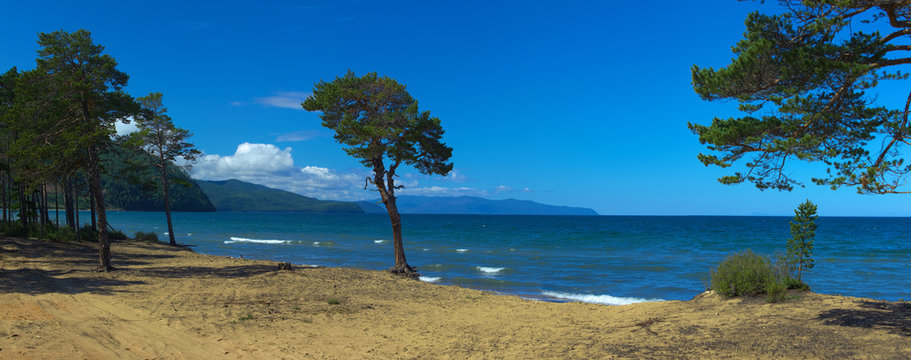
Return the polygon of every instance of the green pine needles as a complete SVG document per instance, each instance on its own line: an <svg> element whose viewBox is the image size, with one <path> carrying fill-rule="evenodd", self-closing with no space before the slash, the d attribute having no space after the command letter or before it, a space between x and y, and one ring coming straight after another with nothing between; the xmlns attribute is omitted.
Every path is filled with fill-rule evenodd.
<svg viewBox="0 0 911 360"><path fill-rule="evenodd" d="M805 202L799 205L795 212L794 218L790 225L792 237L788 240L787 247L787 258L792 269L796 269L798 282L803 282L801 277L803 270L814 268L814 260L812 257L813 241L817 227L815 221L818 217L817 212L817 206L807 199Z"/></svg>

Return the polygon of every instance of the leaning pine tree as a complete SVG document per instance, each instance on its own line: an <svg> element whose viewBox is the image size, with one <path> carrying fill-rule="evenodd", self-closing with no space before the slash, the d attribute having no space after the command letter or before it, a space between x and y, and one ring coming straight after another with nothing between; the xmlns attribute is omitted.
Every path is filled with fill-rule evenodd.
<svg viewBox="0 0 911 360"><path fill-rule="evenodd" d="M151 156L152 166L158 169L158 187L161 191L167 221L169 244L173 246L177 245L175 238L172 222L170 204L170 176L168 169L176 159L181 158L189 163L196 159L200 152L195 146L186 140L193 135L187 130L175 126L162 102L162 93L153 93L137 99L142 107L141 114L134 118L139 131L131 134L132 143Z"/></svg>
<svg viewBox="0 0 911 360"><path fill-rule="evenodd" d="M304 110L321 112L322 125L335 131L335 140L346 146L344 150L349 155L359 159L363 165L373 170L373 176L366 179L365 188L370 181L375 185L389 214L393 232L395 265L389 272L414 277L418 274L406 261L402 239L401 218L397 209L395 191L403 187L395 184L396 172L401 164L411 165L421 173L447 175L453 166L449 159L453 151L440 140L444 132L438 118L431 117L429 111L419 111L417 101L411 97L403 85L388 77L379 77L375 72L359 77L350 71L343 77L338 77L332 82L320 81L314 85L313 94L302 103Z"/></svg>
<svg viewBox="0 0 911 360"><path fill-rule="evenodd" d="M794 220L790 224L790 229L792 236L788 241L787 246L787 257L789 262L797 271L797 280L802 283L801 275L803 270L814 268L814 261L812 257L813 241L817 227L815 221L818 217L817 212L817 206L808 200L799 205L795 212Z"/></svg>

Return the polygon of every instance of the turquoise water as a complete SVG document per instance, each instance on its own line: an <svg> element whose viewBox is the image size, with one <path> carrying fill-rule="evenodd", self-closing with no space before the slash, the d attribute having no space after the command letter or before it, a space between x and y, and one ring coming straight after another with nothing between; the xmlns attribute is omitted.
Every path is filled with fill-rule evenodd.
<svg viewBox="0 0 911 360"><path fill-rule="evenodd" d="M686 300L704 291L710 271L726 254L748 248L767 255L784 251L789 232L789 217L713 217L402 215L407 261L418 269L425 281L494 291L545 300L573 300L617 304L653 299ZM218 212L214 213L174 213L175 234L179 243L196 245L195 250L200 253L328 266L384 270L393 264L391 232L387 215ZM911 299L911 249L909 241L910 218L820 218L814 252L817 266L803 276L815 292L892 300ZM164 213L112 212L108 217L115 228L131 234L137 231L154 231L166 240Z"/></svg>

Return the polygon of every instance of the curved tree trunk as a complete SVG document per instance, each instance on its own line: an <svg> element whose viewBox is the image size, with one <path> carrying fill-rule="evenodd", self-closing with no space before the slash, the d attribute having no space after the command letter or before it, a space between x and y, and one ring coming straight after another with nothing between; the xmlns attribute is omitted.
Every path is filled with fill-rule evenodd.
<svg viewBox="0 0 911 360"><path fill-rule="evenodd" d="M418 275L415 269L408 264L405 257L403 243L401 222L401 218L396 206L396 198L392 195L388 195L385 203L390 219L393 232L393 242L395 262L395 266L389 270L390 272L404 275L412 277L416 277Z"/></svg>
<svg viewBox="0 0 911 360"><path fill-rule="evenodd" d="M402 237L401 222L401 218L397 209L396 200L394 193L395 188L394 181L394 171L398 164L393 164L388 173L381 159L373 159L374 171L374 175L373 182L377 187L389 215L393 232L393 242L395 261L395 266L388 270L392 273L414 278L419 276L416 270L408 264L405 257Z"/></svg>

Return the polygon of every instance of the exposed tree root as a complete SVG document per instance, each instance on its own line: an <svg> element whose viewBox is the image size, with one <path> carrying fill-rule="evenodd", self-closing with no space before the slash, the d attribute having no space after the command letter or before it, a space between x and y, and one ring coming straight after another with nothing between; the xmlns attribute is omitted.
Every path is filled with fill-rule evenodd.
<svg viewBox="0 0 911 360"><path fill-rule="evenodd" d="M418 278L420 275L415 268L410 266L407 264L400 264L388 269L389 272L398 275L410 278Z"/></svg>

